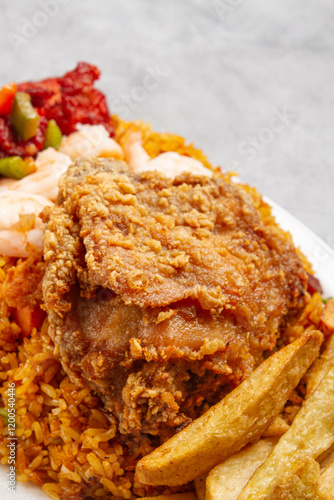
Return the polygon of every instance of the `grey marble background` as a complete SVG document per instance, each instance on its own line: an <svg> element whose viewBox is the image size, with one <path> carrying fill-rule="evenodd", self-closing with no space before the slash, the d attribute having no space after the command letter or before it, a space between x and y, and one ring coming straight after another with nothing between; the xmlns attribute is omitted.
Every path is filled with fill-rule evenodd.
<svg viewBox="0 0 334 500"><path fill-rule="evenodd" d="M78 61L85 60L98 65L103 73L98 86L108 95L110 110L128 119L140 118L151 123L156 130L174 132L184 136L206 152L210 160L223 168L237 171L244 180L253 185L297 217L334 248L334 0L198 0L194 1L114 0L0 0L0 84L15 80L37 79L66 72L74 67Z"/></svg>

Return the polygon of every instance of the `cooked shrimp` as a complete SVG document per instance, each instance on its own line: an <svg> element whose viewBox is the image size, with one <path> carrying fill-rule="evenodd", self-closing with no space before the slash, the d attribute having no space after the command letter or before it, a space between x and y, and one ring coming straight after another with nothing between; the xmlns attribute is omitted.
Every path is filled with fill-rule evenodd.
<svg viewBox="0 0 334 500"><path fill-rule="evenodd" d="M142 136L141 132L132 132L126 141L124 145L125 158L131 170L135 171L140 171L144 169L143 166L145 166L152 160L148 154L145 150L142 145Z"/></svg>
<svg viewBox="0 0 334 500"><path fill-rule="evenodd" d="M27 257L26 244L31 243L40 248L43 248L43 244L44 224L38 216L44 207L54 205L49 199L39 195L28 193L7 191L0 194L0 255L7 255L15 257Z"/></svg>
<svg viewBox="0 0 334 500"><path fill-rule="evenodd" d="M165 152L152 159L149 156L142 145L142 137L141 132L133 132L125 143L124 148L126 160L131 170L135 172L140 172L150 170L156 170L163 173L169 177L175 177L184 171L189 171L197 175L201 175L212 176L212 172L199 161L193 158L181 155L174 152Z"/></svg>
<svg viewBox="0 0 334 500"><path fill-rule="evenodd" d="M103 125L86 125L78 124L77 127L78 131L70 134L70 135L63 138L59 148L59 151L71 157L72 160L82 157L113 157L117 159L121 159L124 157L124 153L121 147L117 142L110 138L107 131Z"/></svg>
<svg viewBox="0 0 334 500"><path fill-rule="evenodd" d="M31 193L43 196L53 201L56 199L58 191L58 181L60 177L67 169L72 162L71 158L68 156L55 150L54 148L50 147L38 154L35 161L37 169L35 173L29 175L20 180L2 178L0 181L0 193L8 190L12 191L13 190L27 193Z"/></svg>

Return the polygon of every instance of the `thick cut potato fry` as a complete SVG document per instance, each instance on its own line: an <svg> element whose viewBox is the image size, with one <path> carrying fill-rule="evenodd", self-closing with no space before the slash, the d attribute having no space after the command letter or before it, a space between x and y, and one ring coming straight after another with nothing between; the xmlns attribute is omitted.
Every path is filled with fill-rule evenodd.
<svg viewBox="0 0 334 500"><path fill-rule="evenodd" d="M318 462L308 456L300 456L296 455L286 476L279 485L276 486L270 496L270 500L318 500L318 483L320 474Z"/></svg>
<svg viewBox="0 0 334 500"><path fill-rule="evenodd" d="M320 456L319 456L317 460L319 461L321 469L325 469L334 459L334 443L333 445Z"/></svg>
<svg viewBox="0 0 334 500"><path fill-rule="evenodd" d="M324 310L321 316L320 321L319 327L320 327L326 337L327 336L332 335L334 332L334 299L328 299Z"/></svg>
<svg viewBox="0 0 334 500"><path fill-rule="evenodd" d="M282 417L278 416L274 421L265 431L262 436L263 437L280 437L289 429L289 425L288 424Z"/></svg>
<svg viewBox="0 0 334 500"><path fill-rule="evenodd" d="M319 500L334 500L334 459L323 471L320 476L319 485Z"/></svg>
<svg viewBox="0 0 334 500"><path fill-rule="evenodd" d="M208 474L204 474L195 479L195 481L194 482L198 500L206 500L206 481Z"/></svg>
<svg viewBox="0 0 334 500"><path fill-rule="evenodd" d="M233 455L223 462L215 467L209 474L206 481L206 493L205 500L236 500L244 487L259 466L264 462L271 452L278 439L268 439L260 439L257 443L249 445Z"/></svg>
<svg viewBox="0 0 334 500"><path fill-rule="evenodd" d="M138 462L136 470L136 476L139 482L151 485L166 485L175 486L184 484L207 472L220 462L224 460L250 442L258 439L274 420L281 411L290 394L315 358L324 336L318 331L311 331L276 353L263 362L251 375L219 403L211 408L203 415L151 453Z"/></svg>
<svg viewBox="0 0 334 500"><path fill-rule="evenodd" d="M306 375L306 398L310 396L317 387L328 371L334 364L334 334L326 340L325 344L325 348L323 352L320 357L316 359L312 366Z"/></svg>
<svg viewBox="0 0 334 500"><path fill-rule="evenodd" d="M193 492L188 492L184 493L178 493L170 495L160 495L152 497L141 497L141 499L139 500L153 500L151 499L158 500L197 500L197 495Z"/></svg>
<svg viewBox="0 0 334 500"><path fill-rule="evenodd" d="M334 366L322 380L316 391L306 400L296 416L290 428L281 438L271 454L261 467L257 470L240 495L238 500L269 500L277 487L287 476L297 453L301 452L311 458L316 459L334 443Z"/></svg>

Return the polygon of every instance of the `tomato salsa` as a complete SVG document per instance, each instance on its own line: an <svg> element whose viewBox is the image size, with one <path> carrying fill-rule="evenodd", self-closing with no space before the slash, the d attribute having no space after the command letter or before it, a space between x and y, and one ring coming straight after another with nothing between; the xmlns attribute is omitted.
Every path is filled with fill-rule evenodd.
<svg viewBox="0 0 334 500"><path fill-rule="evenodd" d="M9 156L11 163L19 162L18 157L20 157L22 163L24 158L33 157L44 148L49 146L58 147L62 134L67 135L76 130L77 123L96 125L102 123L109 133L110 137L114 137L114 129L111 121L106 99L103 93L94 87L94 82L100 77L100 72L97 67L85 62L80 62L75 69L67 73L62 77L45 79L39 82L10 83L0 89L0 161L6 169Z"/></svg>

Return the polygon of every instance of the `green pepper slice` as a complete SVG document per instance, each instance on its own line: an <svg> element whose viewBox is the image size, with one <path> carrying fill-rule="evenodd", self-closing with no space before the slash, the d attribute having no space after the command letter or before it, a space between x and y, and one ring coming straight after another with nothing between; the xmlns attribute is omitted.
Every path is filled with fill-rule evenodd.
<svg viewBox="0 0 334 500"><path fill-rule="evenodd" d="M58 149L62 139L62 133L59 127L54 119L50 119L48 123L46 131L45 140L44 142L43 149L45 149L49 147L54 147L52 148Z"/></svg>
<svg viewBox="0 0 334 500"><path fill-rule="evenodd" d="M38 128L39 116L37 112L34 108L31 103L31 98L29 94L22 92L16 92L14 100L11 115L11 119L14 126L17 131L24 141L28 141L30 139L35 136Z"/></svg>
<svg viewBox="0 0 334 500"><path fill-rule="evenodd" d="M11 156L13 157L8 157L0 159L0 175L1 175L15 179L21 179L26 176L36 171L36 167L34 161L29 158L25 160L18 156Z"/></svg>

